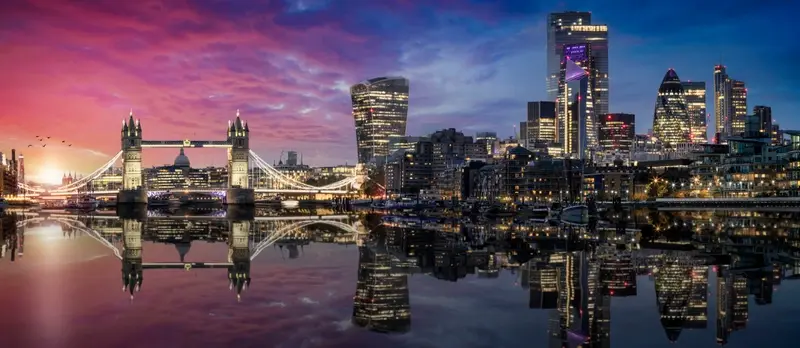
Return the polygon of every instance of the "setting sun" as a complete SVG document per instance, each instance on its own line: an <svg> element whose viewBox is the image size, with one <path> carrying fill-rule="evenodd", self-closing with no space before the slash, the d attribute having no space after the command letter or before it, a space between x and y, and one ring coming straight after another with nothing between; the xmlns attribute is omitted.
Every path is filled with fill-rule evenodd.
<svg viewBox="0 0 800 348"><path fill-rule="evenodd" d="M64 173L60 171L55 169L45 169L45 170L37 174L35 178L39 183L46 184L61 184Z"/></svg>

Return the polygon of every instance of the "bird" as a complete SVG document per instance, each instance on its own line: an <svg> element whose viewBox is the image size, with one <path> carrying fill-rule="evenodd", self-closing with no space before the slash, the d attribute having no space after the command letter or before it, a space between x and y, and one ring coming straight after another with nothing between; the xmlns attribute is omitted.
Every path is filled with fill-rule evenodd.
<svg viewBox="0 0 800 348"><path fill-rule="evenodd" d="M33 146L29 144L28 147L32 147Z"/></svg>
<svg viewBox="0 0 800 348"><path fill-rule="evenodd" d="M42 147L46 147L47 144L43 144L45 145L42 145Z"/></svg>
<svg viewBox="0 0 800 348"><path fill-rule="evenodd" d="M63 140L62 139L62 143L65 143L67 141Z"/></svg>
<svg viewBox="0 0 800 348"><path fill-rule="evenodd" d="M47 139L50 139L52 137L48 136Z"/></svg>
<svg viewBox="0 0 800 348"><path fill-rule="evenodd" d="M73 144L69 144L68 147L71 147L72 145Z"/></svg>
<svg viewBox="0 0 800 348"><path fill-rule="evenodd" d="M40 142L44 140L43 139L39 139Z"/></svg>

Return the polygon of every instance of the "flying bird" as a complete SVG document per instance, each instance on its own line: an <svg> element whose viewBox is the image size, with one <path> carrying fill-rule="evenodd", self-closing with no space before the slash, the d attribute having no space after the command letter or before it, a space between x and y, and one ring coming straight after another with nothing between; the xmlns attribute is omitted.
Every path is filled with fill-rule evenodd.
<svg viewBox="0 0 800 348"><path fill-rule="evenodd" d="M28 147L32 147L33 146L29 144Z"/></svg>
<svg viewBox="0 0 800 348"><path fill-rule="evenodd" d="M46 147L47 144L45 144L41 147Z"/></svg>
<svg viewBox="0 0 800 348"><path fill-rule="evenodd" d="M71 147L72 145L73 144L69 144L68 147Z"/></svg>
<svg viewBox="0 0 800 348"><path fill-rule="evenodd" d="M43 139L39 139L40 142L44 140Z"/></svg>
<svg viewBox="0 0 800 348"><path fill-rule="evenodd" d="M50 139L52 137L48 136L47 139Z"/></svg>
<svg viewBox="0 0 800 348"><path fill-rule="evenodd" d="M62 143L65 143L65 140L62 140Z"/></svg>

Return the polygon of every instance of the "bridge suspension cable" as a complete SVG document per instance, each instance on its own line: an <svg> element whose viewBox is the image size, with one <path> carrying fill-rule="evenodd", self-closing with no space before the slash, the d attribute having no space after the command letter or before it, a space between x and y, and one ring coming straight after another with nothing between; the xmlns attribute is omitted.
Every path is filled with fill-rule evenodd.
<svg viewBox="0 0 800 348"><path fill-rule="evenodd" d="M118 259L122 259L121 253L117 247L107 240L100 235L96 230L92 229L87 226L82 222L75 220L66 219L58 218L51 218L51 219L62 223L70 227L75 228L85 233L85 234L101 243L104 246L111 250Z"/></svg>
<svg viewBox="0 0 800 348"><path fill-rule="evenodd" d="M30 187L30 186L24 183L19 183L18 187L29 192L38 193L48 192L53 193L63 193L75 191L85 186L90 182L98 178L99 177L110 168L119 160L123 153L124 152L120 151L103 165L88 175L69 184L50 190Z"/></svg>
<svg viewBox="0 0 800 348"><path fill-rule="evenodd" d="M250 156L258 168L260 169L269 176L276 179L283 184L296 189L315 190L326 190L339 189L351 185L356 182L356 177L354 176L329 184L321 186L314 186L306 184L291 178L285 175L270 165L258 156L254 151L250 150Z"/></svg>
<svg viewBox="0 0 800 348"><path fill-rule="evenodd" d="M255 259L262 251L272 245L290 232L300 228L307 227L316 224L325 224L331 226L336 227L351 233L359 233L353 227L340 221L324 220L311 220L307 221L303 221L291 224L291 225L283 227L273 233L271 233L267 239L263 240L256 246L256 250L251 255L251 261Z"/></svg>

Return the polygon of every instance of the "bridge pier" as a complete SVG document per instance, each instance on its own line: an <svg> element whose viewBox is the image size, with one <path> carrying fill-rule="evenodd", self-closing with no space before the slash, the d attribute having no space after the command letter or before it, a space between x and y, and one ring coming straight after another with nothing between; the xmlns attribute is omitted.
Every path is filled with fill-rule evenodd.
<svg viewBox="0 0 800 348"><path fill-rule="evenodd" d="M135 189L124 189L119 191L117 195L117 205L134 205L147 204L148 202L147 191L141 188Z"/></svg>

